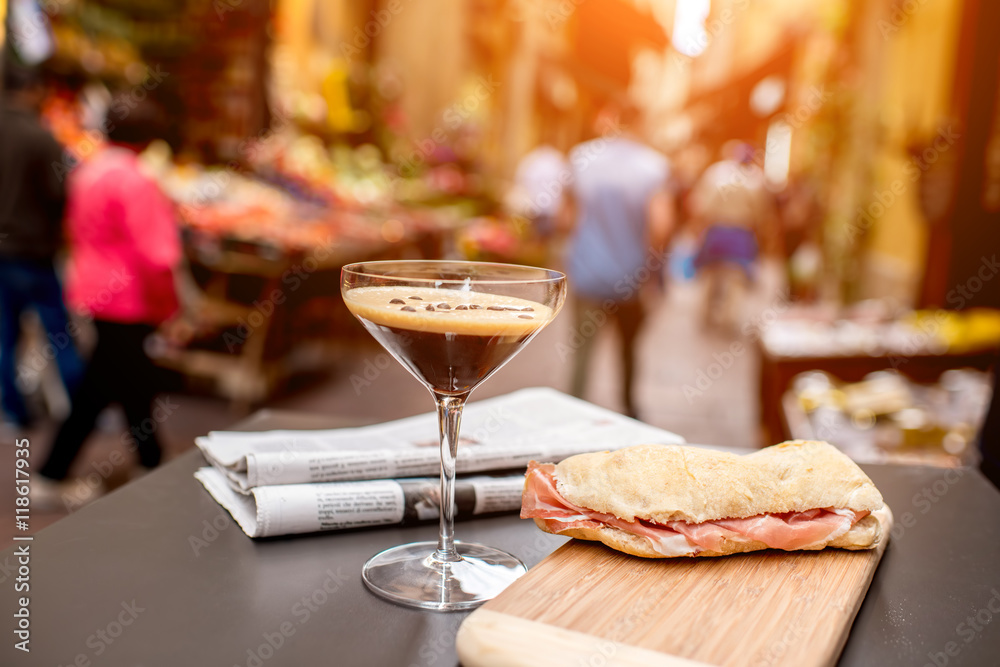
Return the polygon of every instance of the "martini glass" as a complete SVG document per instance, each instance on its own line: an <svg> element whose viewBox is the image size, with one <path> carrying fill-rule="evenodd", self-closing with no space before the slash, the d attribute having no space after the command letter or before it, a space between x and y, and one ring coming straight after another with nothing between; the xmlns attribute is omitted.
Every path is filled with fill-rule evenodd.
<svg viewBox="0 0 1000 667"><path fill-rule="evenodd" d="M440 611L471 609L496 596L527 569L515 556L495 548L454 540L454 481L461 415L467 398L476 387L505 364L554 318L565 301L566 279L562 273L545 269L493 263L418 260L361 262L343 267L340 287L345 304L382 346L431 392L437 404L441 458L439 539L435 542L422 542L393 547L372 557L363 568L363 581L373 593L402 605Z"/></svg>

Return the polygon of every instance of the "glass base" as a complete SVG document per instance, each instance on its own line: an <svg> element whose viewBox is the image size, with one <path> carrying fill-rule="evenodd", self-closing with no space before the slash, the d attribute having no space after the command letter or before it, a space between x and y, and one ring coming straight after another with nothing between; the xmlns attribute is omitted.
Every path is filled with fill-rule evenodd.
<svg viewBox="0 0 1000 667"><path fill-rule="evenodd" d="M441 561L436 556L438 542L420 542L393 547L374 556L365 564L362 574L364 583L375 594L399 605L438 611L452 611L472 609L495 597L511 583L526 572L524 564L512 555L497 549L481 545L455 541L455 549L462 558L452 562Z"/></svg>

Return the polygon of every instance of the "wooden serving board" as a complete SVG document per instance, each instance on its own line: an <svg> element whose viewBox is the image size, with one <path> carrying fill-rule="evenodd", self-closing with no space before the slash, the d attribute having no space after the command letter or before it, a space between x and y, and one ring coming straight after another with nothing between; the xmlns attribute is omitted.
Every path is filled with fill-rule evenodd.
<svg viewBox="0 0 1000 667"><path fill-rule="evenodd" d="M708 665L723 667L823 667L835 665L889 538L892 516L883 523L884 538L877 550L857 551L834 549L806 552L765 551L717 558L645 559L622 554L596 543L574 540L561 547L498 596L466 618L457 636L457 649L465 667L544 666L602 667L609 665L681 667Z"/></svg>

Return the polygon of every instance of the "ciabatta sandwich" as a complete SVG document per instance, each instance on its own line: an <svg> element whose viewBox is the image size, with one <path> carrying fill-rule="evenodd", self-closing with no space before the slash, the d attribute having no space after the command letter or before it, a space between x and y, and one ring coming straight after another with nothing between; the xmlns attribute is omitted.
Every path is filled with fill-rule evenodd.
<svg viewBox="0 0 1000 667"><path fill-rule="evenodd" d="M826 548L871 549L888 537L891 516L878 490L860 468L838 449L824 442L790 441L741 456L692 447L655 445L641 445L615 451L576 455L556 464L530 464L522 498L521 518L532 518L543 531L602 543L614 549L641 557L718 556L766 549L813 550Z"/></svg>

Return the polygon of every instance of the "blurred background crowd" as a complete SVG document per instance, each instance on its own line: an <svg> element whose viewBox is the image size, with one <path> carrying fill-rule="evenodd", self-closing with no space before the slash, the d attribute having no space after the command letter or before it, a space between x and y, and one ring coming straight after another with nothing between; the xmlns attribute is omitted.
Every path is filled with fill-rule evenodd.
<svg viewBox="0 0 1000 667"><path fill-rule="evenodd" d="M695 442L754 447L792 437L829 439L860 461L917 461L934 465L997 464L976 446L991 403L993 362L1000 347L1000 265L994 255L1000 233L1000 5L984 0L239 0L8 0L0 9L4 27L0 186L0 385L6 429L38 436L41 475L54 484L75 479L80 502L89 497L86 475L110 487L191 445L191 438L263 406L341 413L366 422L424 412L423 392L350 318L339 297L339 267L373 258L458 258L551 266L569 273L572 297L560 319L473 398L547 384L675 431Z"/></svg>

